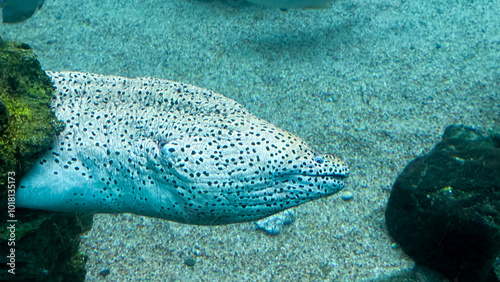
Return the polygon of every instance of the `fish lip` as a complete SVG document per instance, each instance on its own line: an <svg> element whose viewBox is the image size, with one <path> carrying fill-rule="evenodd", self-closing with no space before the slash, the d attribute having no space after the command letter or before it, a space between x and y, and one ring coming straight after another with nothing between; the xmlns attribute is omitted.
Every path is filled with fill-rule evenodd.
<svg viewBox="0 0 500 282"><path fill-rule="evenodd" d="M281 178L294 178L299 177L318 178L324 178L322 179L329 178L325 181L332 181L336 180L342 182L344 185L344 179L348 178L348 176L349 172L348 172L344 174L332 174L334 173L326 174L315 174L299 173L295 173L291 172L293 173L288 173L280 175L278 176ZM309 183L308 182L310 181L299 180L305 182Z"/></svg>
<svg viewBox="0 0 500 282"><path fill-rule="evenodd" d="M342 179L345 179L349 177L349 173L345 173L347 174L342 174L336 175L334 176Z"/></svg>
<svg viewBox="0 0 500 282"><path fill-rule="evenodd" d="M344 174L296 174L294 175L299 175L311 177L328 177L337 178L341 178L343 179L348 177L348 173ZM294 174L289 174L292 175Z"/></svg>
<svg viewBox="0 0 500 282"><path fill-rule="evenodd" d="M300 175L304 176L313 177L326 177L341 178L343 179L348 177L350 172L348 168L347 168L345 172L341 173L309 173L306 171L299 173L292 172L287 174L288 173L282 174L285 175L295 175L300 176Z"/></svg>

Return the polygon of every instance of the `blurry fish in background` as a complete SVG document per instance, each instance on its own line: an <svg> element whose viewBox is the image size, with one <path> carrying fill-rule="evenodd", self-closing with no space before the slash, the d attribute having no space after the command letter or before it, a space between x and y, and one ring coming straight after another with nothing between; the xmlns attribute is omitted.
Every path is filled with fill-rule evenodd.
<svg viewBox="0 0 500 282"><path fill-rule="evenodd" d="M331 7L333 0L245 0L248 2L267 7L272 8L278 8L284 11L291 9L326 9Z"/></svg>
<svg viewBox="0 0 500 282"><path fill-rule="evenodd" d="M2 21L5 23L17 23L26 20L32 16L36 10L42 6L45 0L0 0L0 8L2 8Z"/></svg>

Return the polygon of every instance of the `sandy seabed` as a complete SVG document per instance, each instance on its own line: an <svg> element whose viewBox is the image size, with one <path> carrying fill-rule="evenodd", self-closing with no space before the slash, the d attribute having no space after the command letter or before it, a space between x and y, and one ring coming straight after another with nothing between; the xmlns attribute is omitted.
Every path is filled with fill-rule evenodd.
<svg viewBox="0 0 500 282"><path fill-rule="evenodd" d="M448 124L463 124L474 127L486 134L493 128L500 129L500 1L442 1L368 0L338 1L328 10L291 10L287 12L263 8L237 1L200 2L192 0L73 1L63 0L47 0L42 9L26 22L13 25L0 25L0 37L28 43L34 50L45 70L70 70L127 76L150 76L185 82L216 91L236 100L256 115L298 135L320 151L339 155L351 165L351 172L346 189L354 193L354 199L346 202L336 195L300 206L295 209L297 220L275 237L256 230L253 223L206 227L183 225L163 220L132 215L96 215L93 229L83 236L81 251L89 256L87 280L256 281L354 281L386 278L412 268L414 263L395 246L386 231L384 213L391 186L397 176L411 159L426 153L436 144ZM187 258L196 260L193 268L184 264ZM106 279L98 274L105 269L111 270Z"/></svg>

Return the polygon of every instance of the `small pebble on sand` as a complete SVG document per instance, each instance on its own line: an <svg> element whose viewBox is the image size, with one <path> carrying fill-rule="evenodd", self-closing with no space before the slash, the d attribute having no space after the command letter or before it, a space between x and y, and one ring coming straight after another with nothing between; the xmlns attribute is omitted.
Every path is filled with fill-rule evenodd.
<svg viewBox="0 0 500 282"><path fill-rule="evenodd" d="M347 201L349 201L353 199L354 197L353 193L349 191L343 191L342 190L341 195L342 200Z"/></svg>

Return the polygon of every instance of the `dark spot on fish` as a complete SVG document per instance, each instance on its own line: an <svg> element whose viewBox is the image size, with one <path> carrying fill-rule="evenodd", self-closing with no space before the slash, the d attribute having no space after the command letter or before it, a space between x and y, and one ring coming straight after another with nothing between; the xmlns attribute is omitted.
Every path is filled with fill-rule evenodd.
<svg viewBox="0 0 500 282"><path fill-rule="evenodd" d="M110 270L109 269L105 269L101 271L100 270L99 275L105 277L109 275L110 274Z"/></svg>

